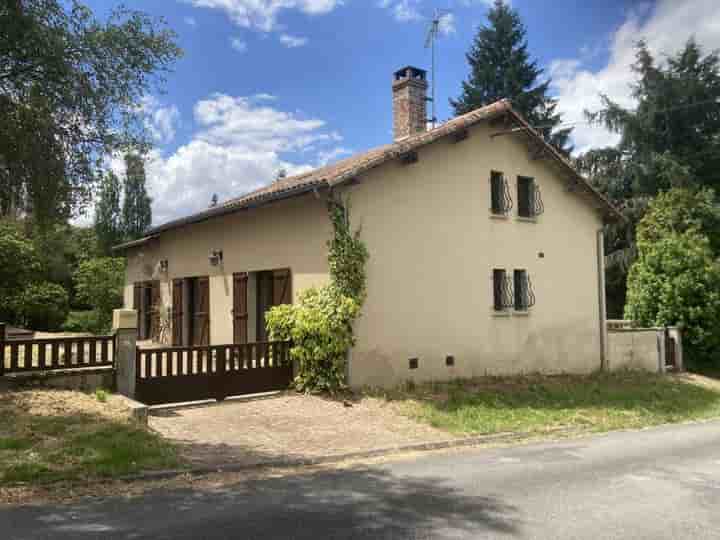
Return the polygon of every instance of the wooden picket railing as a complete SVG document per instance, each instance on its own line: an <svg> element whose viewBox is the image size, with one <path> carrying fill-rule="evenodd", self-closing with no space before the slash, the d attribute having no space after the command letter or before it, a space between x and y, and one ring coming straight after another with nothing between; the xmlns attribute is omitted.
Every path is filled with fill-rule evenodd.
<svg viewBox="0 0 720 540"><path fill-rule="evenodd" d="M58 338L6 340L4 325L0 325L0 350L2 354L0 365L0 377L4 374L60 370L80 368L113 366L115 353L115 336L90 336L71 338Z"/></svg>
<svg viewBox="0 0 720 540"><path fill-rule="evenodd" d="M226 345L181 347L138 348L136 356L136 398L147 404L153 404L210 399L223 399L230 396L286 389L292 380L292 365L289 352L291 343L276 341Z"/></svg>

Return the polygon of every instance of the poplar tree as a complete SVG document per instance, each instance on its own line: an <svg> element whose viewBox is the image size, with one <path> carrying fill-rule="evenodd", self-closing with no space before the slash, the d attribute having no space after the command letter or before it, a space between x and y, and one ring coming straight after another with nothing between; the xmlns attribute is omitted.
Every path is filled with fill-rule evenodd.
<svg viewBox="0 0 720 540"><path fill-rule="evenodd" d="M129 154L125 156L126 172L122 217L124 235L127 240L132 240L140 238L150 226L152 221L151 200L147 193L144 163L141 157L135 154Z"/></svg>
<svg viewBox="0 0 720 540"><path fill-rule="evenodd" d="M462 91L458 99L449 101L456 115L463 114L505 98L511 100L513 107L553 145L567 155L573 150L568 141L571 129L557 129L562 122L561 115L556 111L557 101L549 96L550 79L542 77L543 71L529 55L526 29L517 11L501 0L495 0L494 6L487 13L488 24L481 26L466 57L470 68L470 76L462 84Z"/></svg>
<svg viewBox="0 0 720 540"><path fill-rule="evenodd" d="M123 237L122 217L120 204L121 186L120 181L114 173L110 170L101 182L95 216L95 230L100 250L105 255L109 255L113 246L121 242Z"/></svg>

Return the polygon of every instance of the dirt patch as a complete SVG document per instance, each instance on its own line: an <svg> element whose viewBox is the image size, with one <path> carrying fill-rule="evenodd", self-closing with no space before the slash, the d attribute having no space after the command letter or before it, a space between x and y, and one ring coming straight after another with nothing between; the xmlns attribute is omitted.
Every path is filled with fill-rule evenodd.
<svg viewBox="0 0 720 540"><path fill-rule="evenodd" d="M23 413L28 415L49 417L56 416L90 415L106 418L111 421L128 421L128 410L123 401L115 396L109 395L105 403L101 403L94 395L71 391L55 390L27 390L25 391L9 392L5 394L0 394L0 407L7 413Z"/></svg>
<svg viewBox="0 0 720 540"><path fill-rule="evenodd" d="M179 444L184 458L195 465L213 465L227 463L259 463L280 459L305 459L368 451L416 443L449 439L448 434L402 416L394 405L378 398L363 398L352 402L331 400L320 397L291 394L285 394L276 397L238 402L225 402L224 404L150 412L149 425L167 438Z"/></svg>

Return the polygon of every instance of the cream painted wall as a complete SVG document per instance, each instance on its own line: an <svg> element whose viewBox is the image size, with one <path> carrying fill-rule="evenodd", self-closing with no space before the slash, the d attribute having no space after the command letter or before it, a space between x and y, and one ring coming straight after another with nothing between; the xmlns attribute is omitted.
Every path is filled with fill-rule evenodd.
<svg viewBox="0 0 720 540"><path fill-rule="evenodd" d="M368 267L368 298L356 327L358 341L350 356L350 382L353 386L370 385L390 386L412 379L416 381L526 372L589 372L600 368L600 332L596 233L603 223L599 212L577 194L568 192L556 167L548 160L531 160L519 134L490 139L490 127L472 127L469 138L456 144L443 140L419 150L419 163L404 166L393 162L367 173L349 191L353 224L362 226L362 237L371 252ZM168 232L152 245L130 252L125 305L132 306L132 282L149 279L141 269L167 257L170 271L163 281L163 299L169 303L172 278L210 275L211 342L232 343L232 272L291 267L294 298L303 288L328 282L326 241L332 233L323 202L309 195ZM503 171L510 182L515 213L517 206L516 175L534 176L541 191L546 211L536 222L490 218L489 170ZM492 268L527 269L538 301L529 314L514 314L498 317L492 310ZM211 248L224 250L224 266L211 269L207 259ZM408 358L419 358L418 370L408 370ZM455 356L455 367L445 367L445 356Z"/></svg>
<svg viewBox="0 0 720 540"><path fill-rule="evenodd" d="M472 128L469 139L456 144L444 140L419 150L419 162L409 165L391 163L364 175L359 184L349 189L353 225L359 225L370 252L367 301L356 327L358 340L350 359L350 383L354 386L368 385L391 386L411 379L416 381L526 372L589 372L600 368L600 331L596 234L602 225L601 214L577 194L568 192L556 167L547 160L531 160L520 134L491 138L489 126ZM538 301L529 314L510 314L499 318L492 310L492 268L527 269ZM516 176L534 176L541 191L546 211L534 222L520 221L515 215L517 207ZM490 169L504 172L510 184L514 207L508 219L490 218ZM418 357L420 368L410 371L407 360ZM446 367L445 355L455 356L455 367Z"/></svg>
<svg viewBox="0 0 720 540"><path fill-rule="evenodd" d="M145 246L131 250L128 254L128 266L124 299L126 307L133 307L133 282L152 279L152 274L148 273L162 258L169 261L169 272L161 277L161 291L163 302L171 306L171 283L174 278L209 276L210 302L210 338L212 344L233 343L232 303L233 299L233 273L288 268L292 270L292 285L295 298L302 289L327 283L328 278L326 241L330 238L331 229L324 203L309 195L275 203L250 211L240 212L164 233L158 239ZM213 268L208 261L210 250L223 249L223 264ZM254 312L250 305L249 331L254 335Z"/></svg>

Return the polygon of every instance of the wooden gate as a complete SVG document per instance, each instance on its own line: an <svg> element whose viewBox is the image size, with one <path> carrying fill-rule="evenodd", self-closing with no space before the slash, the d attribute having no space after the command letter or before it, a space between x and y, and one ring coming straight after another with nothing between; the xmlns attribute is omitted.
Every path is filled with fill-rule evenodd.
<svg viewBox="0 0 720 540"><path fill-rule="evenodd" d="M263 342L257 343L209 346L137 349L136 360L136 399L149 405L216 399L220 400L232 396L287 389L292 379L292 364L289 357L290 342Z"/></svg>

